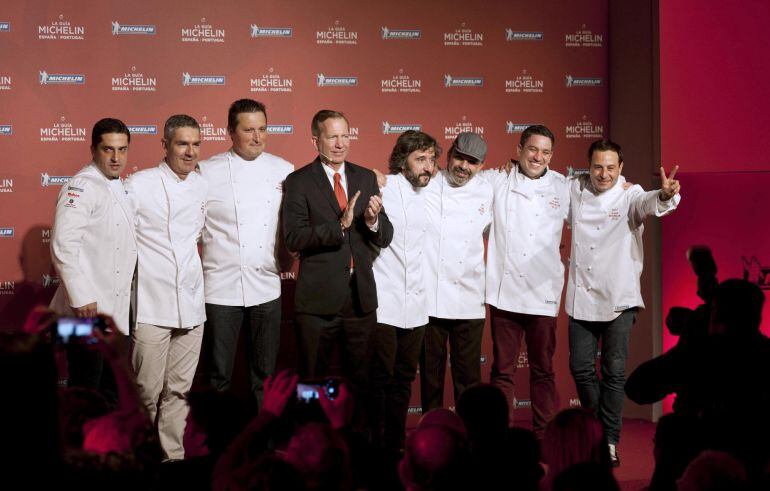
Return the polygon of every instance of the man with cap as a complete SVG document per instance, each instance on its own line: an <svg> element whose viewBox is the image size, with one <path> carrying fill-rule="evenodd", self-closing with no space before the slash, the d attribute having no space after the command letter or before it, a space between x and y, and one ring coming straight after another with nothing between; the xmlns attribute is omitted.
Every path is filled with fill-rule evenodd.
<svg viewBox="0 0 770 491"><path fill-rule="evenodd" d="M455 400L465 388L481 381L480 358L483 327L485 323L485 281L484 236L492 220L493 189L486 179L473 179L483 165L488 146L479 135L467 132L459 134L447 154L447 169L441 170L426 189L425 204L428 218L425 245L425 289L428 306L429 320L425 329L423 349L420 359L421 398L423 413L442 405L448 340L451 354L451 367Z"/></svg>

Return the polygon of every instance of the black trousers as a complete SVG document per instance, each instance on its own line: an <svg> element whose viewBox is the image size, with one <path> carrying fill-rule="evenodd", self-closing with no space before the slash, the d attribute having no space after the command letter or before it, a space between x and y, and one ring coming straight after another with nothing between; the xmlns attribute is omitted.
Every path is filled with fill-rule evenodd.
<svg viewBox="0 0 770 491"><path fill-rule="evenodd" d="M421 399L423 414L432 409L443 407L445 377L448 340L451 356L450 360L455 402L466 388L481 382L480 356L483 330L485 319L443 319L431 317L425 330L423 346L420 358L420 371Z"/></svg>
<svg viewBox="0 0 770 491"><path fill-rule="evenodd" d="M378 322L373 340L370 373L370 382L372 389L372 400L374 405L370 412L374 434L374 444L390 451L396 451L404 447L406 422L411 393L412 384L415 378L426 326L420 326L413 329L404 329Z"/></svg>
<svg viewBox="0 0 770 491"><path fill-rule="evenodd" d="M367 392L368 387L370 342L376 325L376 310L369 312L363 312L360 306L354 274L350 279L348 296L340 312L330 315L319 315L308 313L295 313L295 321L300 359L300 375L305 378L320 378L328 376L344 376L350 383L357 396Z"/></svg>
<svg viewBox="0 0 770 491"><path fill-rule="evenodd" d="M280 298L262 304L248 307L206 304L207 319L204 331L204 351L206 358L205 367L209 384L217 390L224 390L230 387L240 331L245 328L248 339L247 359L248 363L250 384L254 396L261 409L264 380L274 372L280 343L281 302Z"/></svg>

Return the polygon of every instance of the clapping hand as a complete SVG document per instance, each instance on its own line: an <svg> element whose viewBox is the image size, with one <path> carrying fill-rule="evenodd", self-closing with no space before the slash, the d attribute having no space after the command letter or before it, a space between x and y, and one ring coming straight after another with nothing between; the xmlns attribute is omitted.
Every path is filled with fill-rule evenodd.
<svg viewBox="0 0 770 491"><path fill-rule="evenodd" d="M360 191L356 191L353 197L349 200L345 209L340 219L340 223L343 229L348 229L352 224L354 217L354 211L356 202L360 195Z"/></svg>
<svg viewBox="0 0 770 491"><path fill-rule="evenodd" d="M381 194L371 196L367 207L364 214L367 225L371 227L377 222L378 215L382 208L382 203Z"/></svg>

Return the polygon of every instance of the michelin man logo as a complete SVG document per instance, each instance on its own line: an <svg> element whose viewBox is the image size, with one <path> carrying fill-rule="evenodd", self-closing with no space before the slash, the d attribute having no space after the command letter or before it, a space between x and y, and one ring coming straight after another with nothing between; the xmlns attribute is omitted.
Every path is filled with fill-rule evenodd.
<svg viewBox="0 0 770 491"><path fill-rule="evenodd" d="M47 84L48 82L49 75L48 74L45 70L41 70L43 71L39 71L40 83L41 84Z"/></svg>

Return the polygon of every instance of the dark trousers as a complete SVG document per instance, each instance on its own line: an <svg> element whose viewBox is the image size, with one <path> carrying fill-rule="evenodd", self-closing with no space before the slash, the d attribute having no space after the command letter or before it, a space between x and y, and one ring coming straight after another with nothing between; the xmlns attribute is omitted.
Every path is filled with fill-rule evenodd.
<svg viewBox="0 0 770 491"><path fill-rule="evenodd" d="M464 390L470 386L481 382L480 356L483 330L485 319L443 319L431 317L425 329L424 340L420 360L421 401L423 414L430 410L443 406L444 387L447 353L447 341L449 342L451 371L454 389L455 402Z"/></svg>
<svg viewBox="0 0 770 491"><path fill-rule="evenodd" d="M251 389L260 408L263 397L263 385L266 378L274 372L280 343L281 303L280 298L262 304L248 307L205 304L207 318L204 331L204 343L207 360L205 364L209 383L217 390L224 390L230 387L235 358L237 351L239 334L242 328L246 330L248 340L247 359Z"/></svg>
<svg viewBox="0 0 770 491"><path fill-rule="evenodd" d="M413 329L403 329L390 325L378 323L375 332L371 350L370 382L372 389L372 399L374 406L370 412L374 434L373 443L377 446L393 452L403 448L405 437L406 421L411 393L412 384L415 378L425 330L425 326L420 326Z"/></svg>
<svg viewBox="0 0 770 491"><path fill-rule="evenodd" d="M629 338L636 315L636 309L630 309L622 312L616 319L606 322L592 322L569 318L570 369L582 406L595 411L603 427L608 443L617 444L619 440L622 421L622 410L624 398L625 372ZM596 372L596 359L598 344L601 338L601 382Z"/></svg>
<svg viewBox="0 0 770 491"><path fill-rule="evenodd" d="M319 378L331 375L342 375L348 379L358 400L368 391L369 354L370 344L376 324L376 310L366 313L361 310L354 274L349 285L349 293L340 312L332 315L318 315L307 313L295 313L295 320L297 331L297 341L300 354L300 375L306 378Z"/></svg>
<svg viewBox="0 0 770 491"><path fill-rule="evenodd" d="M509 423L513 424L514 377L520 356L522 335L525 339L530 370L530 394L533 417L533 428L536 435L541 439L546 425L556 412L556 388L552 360L556 344L556 317L524 314L505 311L490 306L491 328L494 359L491 370L491 383L501 389L505 395L509 406Z"/></svg>

